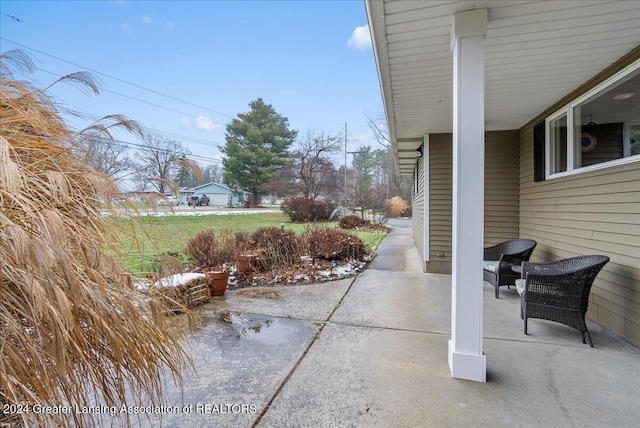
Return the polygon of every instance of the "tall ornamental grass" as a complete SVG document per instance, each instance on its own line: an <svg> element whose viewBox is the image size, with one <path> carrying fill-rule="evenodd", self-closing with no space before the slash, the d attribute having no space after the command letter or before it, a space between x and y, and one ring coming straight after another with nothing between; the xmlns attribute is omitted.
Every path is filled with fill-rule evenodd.
<svg viewBox="0 0 640 428"><path fill-rule="evenodd" d="M108 177L86 167L73 153L74 137L60 117L58 107L46 93L14 78L13 70L31 68L32 64L22 53L12 51L0 57L0 408L6 404L71 405L139 405L145 400L160 404L162 374L166 367L180 381L180 373L188 359L178 340L172 335L159 306L134 290L131 279L109 249L112 242L112 230L103 213L118 190ZM26 425L38 424L51 426L92 425L99 423L93 414L0 414L0 424L15 422L22 418ZM76 82L92 84L84 75L67 76Z"/></svg>

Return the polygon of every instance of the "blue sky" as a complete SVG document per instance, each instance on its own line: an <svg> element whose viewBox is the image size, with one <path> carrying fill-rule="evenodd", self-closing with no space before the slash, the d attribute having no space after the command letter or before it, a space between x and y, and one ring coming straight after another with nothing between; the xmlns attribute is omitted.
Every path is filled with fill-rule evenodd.
<svg viewBox="0 0 640 428"><path fill-rule="evenodd" d="M289 119L290 126L304 136L311 130L340 134L348 122L349 151L368 143L376 145L364 114L376 116L383 110L373 54L368 35L364 1L69 1L1 1L0 5L0 52L18 48L31 56L41 70L29 77L40 87L46 87L61 75L92 69L105 86L100 96L89 96L68 85L56 85L49 91L66 107L95 116L119 113L141 122L147 127L180 141L196 155L217 159L221 156L216 146L224 144L224 126L239 113L247 111L249 102L260 97ZM86 126L89 122L71 118L70 125L76 128ZM121 81L128 82L156 92L148 91Z"/></svg>

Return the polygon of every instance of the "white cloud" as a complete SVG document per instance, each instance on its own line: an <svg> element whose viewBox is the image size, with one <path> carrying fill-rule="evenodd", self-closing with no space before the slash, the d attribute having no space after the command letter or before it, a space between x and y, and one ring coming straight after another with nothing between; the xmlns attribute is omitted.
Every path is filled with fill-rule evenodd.
<svg viewBox="0 0 640 428"><path fill-rule="evenodd" d="M151 16L143 16L142 18L142 22L145 24L150 24L154 21L153 20Z"/></svg>
<svg viewBox="0 0 640 428"><path fill-rule="evenodd" d="M167 25L168 25L169 28L174 28L175 26L174 22L172 21L168 21Z"/></svg>
<svg viewBox="0 0 640 428"><path fill-rule="evenodd" d="M127 22L123 22L122 24L122 28L125 32L130 33L132 33L133 27L131 24Z"/></svg>
<svg viewBox="0 0 640 428"><path fill-rule="evenodd" d="M112 3L114 3L119 6L125 8L123 7L127 7L127 2L124 0L117 0Z"/></svg>
<svg viewBox="0 0 640 428"><path fill-rule="evenodd" d="M181 121L181 127L184 128L188 128L190 127L190 123L189 119L185 118L182 118Z"/></svg>
<svg viewBox="0 0 640 428"><path fill-rule="evenodd" d="M359 26L355 28L350 38L348 39L347 44L350 48L360 50L365 50L373 46L372 45L368 24L363 26Z"/></svg>
<svg viewBox="0 0 640 428"><path fill-rule="evenodd" d="M205 131L209 132L214 131L221 128L221 124L215 123L209 118L205 116L201 115L195 119L194 126L199 129Z"/></svg>

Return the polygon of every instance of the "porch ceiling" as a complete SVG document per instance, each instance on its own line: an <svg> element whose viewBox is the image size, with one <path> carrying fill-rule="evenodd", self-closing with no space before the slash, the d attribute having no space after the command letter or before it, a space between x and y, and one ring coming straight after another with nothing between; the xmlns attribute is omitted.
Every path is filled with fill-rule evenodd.
<svg viewBox="0 0 640 428"><path fill-rule="evenodd" d="M367 0L367 10L387 119L400 174L411 175L415 166L414 150L421 145L424 133L452 132L452 89L453 59L450 50L450 29L454 13L475 8L487 8L489 20L485 44L485 126L487 130L518 129L535 116L640 44L640 1L509 1L447 1Z"/></svg>

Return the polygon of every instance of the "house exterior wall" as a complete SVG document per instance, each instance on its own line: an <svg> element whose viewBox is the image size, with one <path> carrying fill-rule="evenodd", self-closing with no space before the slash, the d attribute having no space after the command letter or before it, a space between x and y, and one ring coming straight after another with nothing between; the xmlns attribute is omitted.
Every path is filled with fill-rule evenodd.
<svg viewBox="0 0 640 428"><path fill-rule="evenodd" d="M452 134L429 134L429 141L429 203L430 210L428 223L429 231L429 260L426 264L426 272L435 273L451 273L452 251L452 142Z"/></svg>
<svg viewBox="0 0 640 428"><path fill-rule="evenodd" d="M425 213L424 196L425 195L424 188L425 157L423 156L417 160L416 176L414 176L414 181L412 205L412 229L414 241L419 254L422 260L424 260L424 217Z"/></svg>
<svg viewBox="0 0 640 428"><path fill-rule="evenodd" d="M636 49L634 54L627 56L535 118L520 130L520 189L519 214L520 236L536 240L538 244L532 256L532 261L543 262L580 255L601 254L609 256L611 260L598 275L591 290L588 317L624 337L636 345L640 345L640 161L538 182L534 182L533 131L534 124L615 73L640 55L640 51Z"/></svg>
<svg viewBox="0 0 640 428"><path fill-rule="evenodd" d="M491 131L486 133L485 150L485 204L484 211L485 219L484 230L486 246L518 237L518 177L519 135L518 131ZM429 134L429 204L430 208L429 219L429 260L425 265L425 271L432 273L451 273L452 245L452 134ZM418 224L414 228L414 238L417 244L422 240L415 235L419 228ZM414 217L414 224L419 221Z"/></svg>
<svg viewBox="0 0 640 428"><path fill-rule="evenodd" d="M236 206L240 205L247 199L247 195L242 192L238 192L216 183L209 183L204 185L198 186L192 189L183 189L180 193L180 202L186 205L188 198L195 193L201 194L205 194L211 198L211 205L216 205L225 206L229 204ZM229 201L229 195L231 195L231 201Z"/></svg>
<svg viewBox="0 0 640 428"><path fill-rule="evenodd" d="M518 183L519 169L519 133L516 129L511 131L495 131L487 133L485 148L485 222L484 226L485 246L489 246L519 237Z"/></svg>

